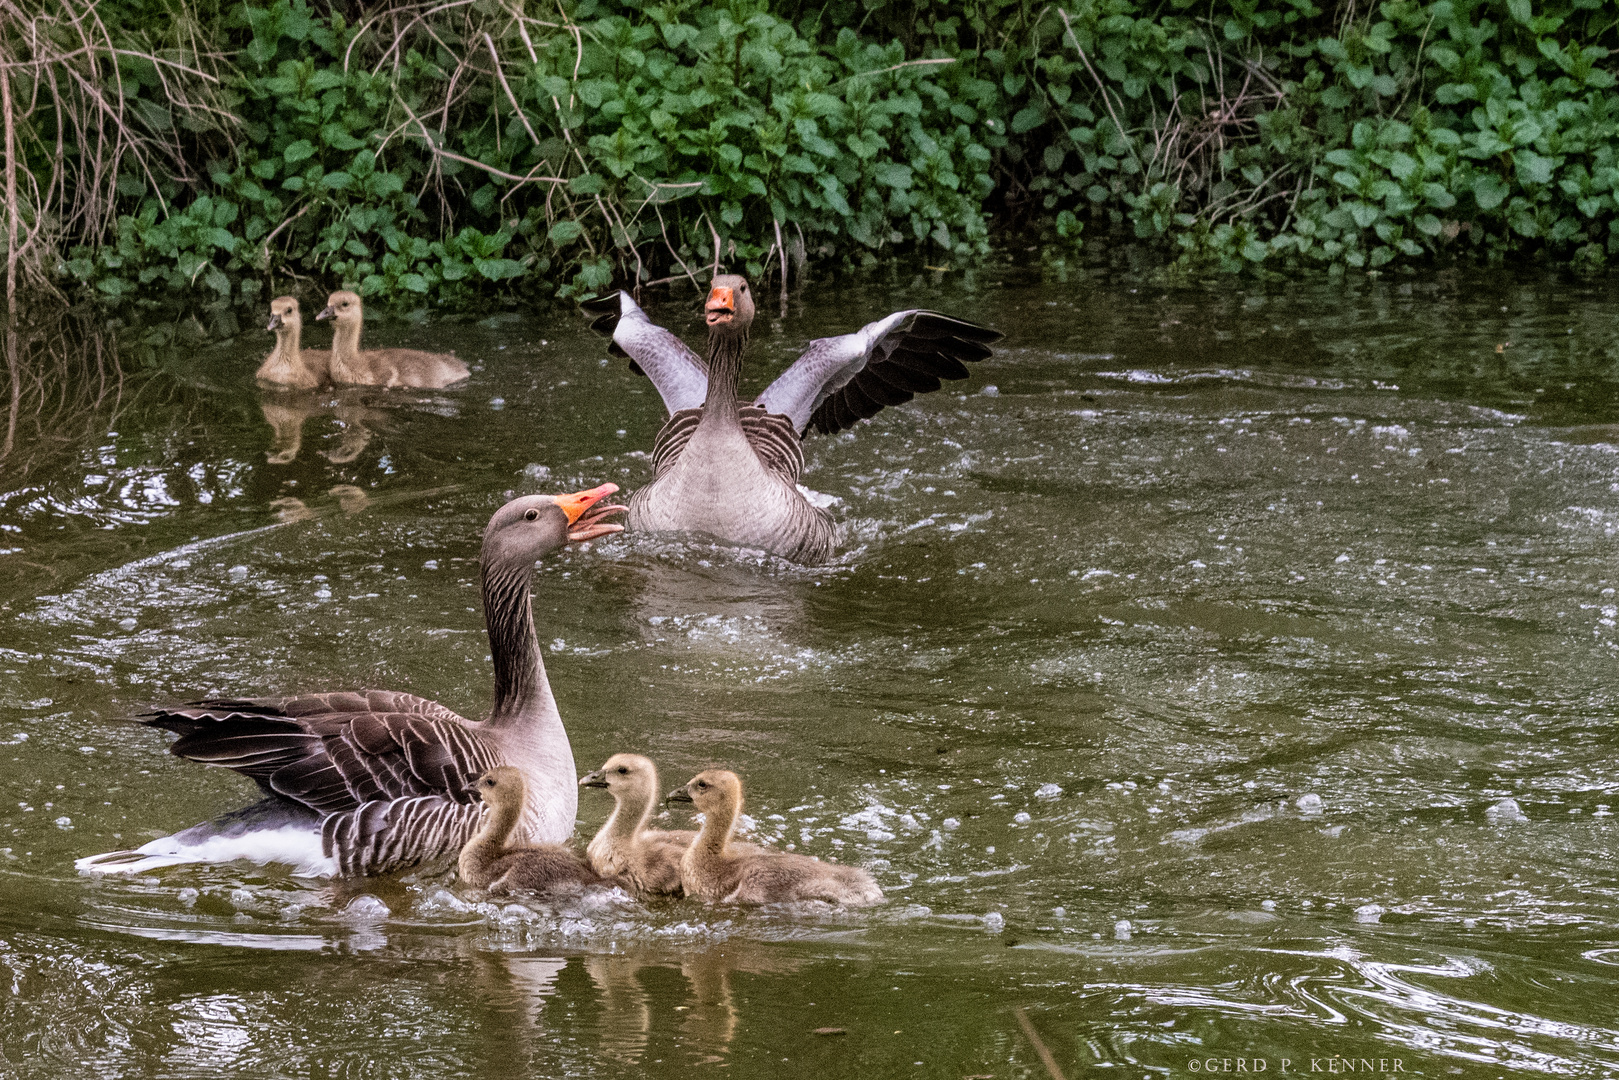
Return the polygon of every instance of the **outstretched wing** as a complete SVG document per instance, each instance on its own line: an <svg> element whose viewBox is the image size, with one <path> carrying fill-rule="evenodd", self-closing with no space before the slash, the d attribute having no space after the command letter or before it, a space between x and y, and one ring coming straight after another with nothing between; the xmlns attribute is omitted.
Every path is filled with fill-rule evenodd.
<svg viewBox="0 0 1619 1080"><path fill-rule="evenodd" d="M609 353L631 357L631 369L649 377L659 392L669 413L702 405L707 393L707 367L703 360L674 334L652 322L627 292L620 291L616 295L585 301L582 306L596 317L591 327L612 337Z"/></svg>
<svg viewBox="0 0 1619 1080"><path fill-rule="evenodd" d="M491 746L463 718L433 702L407 694L379 690L305 695L286 698L206 701L190 707L156 710L141 718L145 724L176 732L180 737L169 748L174 755L203 764L229 768L253 779L267 793L285 798L325 815L351 811L369 802L434 796L469 806L477 801L470 788L478 776L501 761Z"/></svg>
<svg viewBox="0 0 1619 1080"><path fill-rule="evenodd" d="M797 360L756 399L756 404L771 412L787 416L801 434L808 427L829 435L875 415L883 407L906 403L917 394L938 390L942 379L964 379L970 374L964 365L993 355L988 345L1003 337L998 331L931 311L909 310L894 313L851 334L813 340Z"/></svg>

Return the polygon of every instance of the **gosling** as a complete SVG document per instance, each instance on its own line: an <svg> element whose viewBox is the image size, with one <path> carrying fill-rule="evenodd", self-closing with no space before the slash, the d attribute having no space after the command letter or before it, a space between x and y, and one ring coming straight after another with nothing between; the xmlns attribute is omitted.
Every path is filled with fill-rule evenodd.
<svg viewBox="0 0 1619 1080"><path fill-rule="evenodd" d="M256 372L256 377L260 382L300 389L316 389L330 382L330 354L323 350L301 349L301 316L299 302L295 296L280 296L271 301L271 312L267 328L276 334L276 344Z"/></svg>
<svg viewBox="0 0 1619 1080"><path fill-rule="evenodd" d="M853 906L879 905L884 898L873 877L861 869L825 863L812 857L787 853L738 854L728 842L742 803L742 785L737 775L727 770L707 770L668 795L670 801L690 802L705 815L701 831L682 857L680 867L684 894L711 902L758 904L813 900Z"/></svg>
<svg viewBox="0 0 1619 1080"><path fill-rule="evenodd" d="M360 342L363 325L363 305L357 293L345 290L331 293L327 306L315 318L334 320L334 334L330 365L330 377L334 383L388 387L443 388L467 379L470 373L467 365L452 355L397 348L361 351Z"/></svg>
<svg viewBox="0 0 1619 1080"><path fill-rule="evenodd" d="M498 766L481 775L473 787L490 809L477 834L462 849L458 864L459 878L468 884L495 894L523 893L550 894L580 892L584 886L601 883L601 879L578 854L566 846L558 844L508 848L507 843L520 818L526 797L526 783L520 770L510 766Z"/></svg>
<svg viewBox="0 0 1619 1080"><path fill-rule="evenodd" d="M660 830L648 828L658 790L656 766L649 758L634 754L615 754L601 768L581 778L580 787L606 789L615 797L614 809L585 851L593 869L605 878L615 878L620 885L638 896L681 895L680 858L698 834L693 830ZM733 841L729 849L735 854L767 854L769 850L752 844Z"/></svg>
<svg viewBox="0 0 1619 1080"><path fill-rule="evenodd" d="M622 753L611 756L602 767L580 779L580 787L607 789L616 801L612 813L587 846L586 855L594 872L614 879L636 895L681 895L680 858L697 834L692 830L664 831L647 828L658 790L656 768L652 761L640 755Z"/></svg>

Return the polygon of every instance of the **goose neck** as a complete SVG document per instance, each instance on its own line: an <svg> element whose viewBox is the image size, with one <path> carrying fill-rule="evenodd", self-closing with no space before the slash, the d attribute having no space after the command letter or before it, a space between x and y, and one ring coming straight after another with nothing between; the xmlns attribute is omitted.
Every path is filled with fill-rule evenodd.
<svg viewBox="0 0 1619 1080"><path fill-rule="evenodd" d="M505 848L512 833L518 824L522 809L520 802L514 800L491 805L486 814L481 827L472 842L489 853L497 853Z"/></svg>
<svg viewBox="0 0 1619 1080"><path fill-rule="evenodd" d="M739 808L733 804L726 804L705 812L704 821L695 845L703 851L715 856L724 856Z"/></svg>
<svg viewBox="0 0 1619 1080"><path fill-rule="evenodd" d="M362 325L357 321L339 321L335 323L332 350L333 358L341 362L350 363L358 360Z"/></svg>
<svg viewBox="0 0 1619 1080"><path fill-rule="evenodd" d="M628 797L616 798L614 809L609 819L604 826L604 831L616 839L632 840L644 830L651 817L652 805L650 798L642 797L640 793L632 793Z"/></svg>
<svg viewBox="0 0 1619 1080"><path fill-rule="evenodd" d="M711 329L709 341L707 394L705 400L705 413L709 415L734 415L737 405L743 354L747 341L747 328L737 329L726 327Z"/></svg>
<svg viewBox="0 0 1619 1080"><path fill-rule="evenodd" d="M282 362L291 365L301 365L301 327L295 323L284 323L276 330L276 358Z"/></svg>
<svg viewBox="0 0 1619 1080"><path fill-rule="evenodd" d="M517 566L484 566L482 573L482 593L495 679L494 702L489 722L497 726L522 719L538 717L560 721L546 675L533 618L531 599L532 564L525 562Z"/></svg>

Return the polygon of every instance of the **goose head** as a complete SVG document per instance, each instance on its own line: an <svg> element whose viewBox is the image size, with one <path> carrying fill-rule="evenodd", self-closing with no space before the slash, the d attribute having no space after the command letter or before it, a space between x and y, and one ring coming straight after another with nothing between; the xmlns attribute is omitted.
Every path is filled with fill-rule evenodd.
<svg viewBox="0 0 1619 1080"><path fill-rule="evenodd" d="M622 753L611 756L601 768L585 775L579 782L581 787L608 789L616 798L639 803L652 803L656 793L656 770L653 762L642 755Z"/></svg>
<svg viewBox="0 0 1619 1080"><path fill-rule="evenodd" d="M711 333L723 329L736 333L745 333L753 320L755 309L747 281L739 275L724 274L715 276L711 282L711 289L705 305L706 321Z"/></svg>
<svg viewBox="0 0 1619 1080"><path fill-rule="evenodd" d="M316 315L317 320L332 319L338 324L359 323L363 318L363 306L360 296L352 291L340 290L329 295L327 306Z"/></svg>
<svg viewBox="0 0 1619 1080"><path fill-rule="evenodd" d="M699 812L709 815L718 810L727 809L733 812L739 809L742 801L742 790L740 778L729 770L715 769L701 772L681 787L669 793L667 801L692 803Z"/></svg>
<svg viewBox="0 0 1619 1080"><path fill-rule="evenodd" d="M496 766L483 774L474 782L473 791L487 804L493 808L521 807L526 796L526 785L522 772L513 766Z"/></svg>
<svg viewBox="0 0 1619 1080"><path fill-rule="evenodd" d="M627 508L600 501L619 489L616 484L607 483L591 489L563 495L531 495L512 500L495 512L485 531L481 555L485 565L528 565L571 542L580 542L623 530L622 525L605 521L606 517Z"/></svg>
<svg viewBox="0 0 1619 1080"><path fill-rule="evenodd" d="M295 296L281 296L272 300L270 306L270 315L267 327L268 331L279 331L284 327L296 329L301 328L301 316L299 302Z"/></svg>

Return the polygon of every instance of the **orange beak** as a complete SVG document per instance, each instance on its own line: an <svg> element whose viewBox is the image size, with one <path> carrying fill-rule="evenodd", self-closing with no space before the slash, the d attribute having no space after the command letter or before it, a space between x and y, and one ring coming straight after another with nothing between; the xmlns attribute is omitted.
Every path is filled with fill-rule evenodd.
<svg viewBox="0 0 1619 1080"><path fill-rule="evenodd" d="M580 542L623 530L623 526L615 523L607 523L601 519L611 514L624 511L625 507L612 504L599 504L602 499L619 490L618 484L606 483L595 488L553 497L553 501L564 511L571 526L567 536L570 541Z"/></svg>
<svg viewBox="0 0 1619 1080"><path fill-rule="evenodd" d="M736 310L734 300L733 289L729 287L716 286L712 288L705 306L708 325L730 321Z"/></svg>

